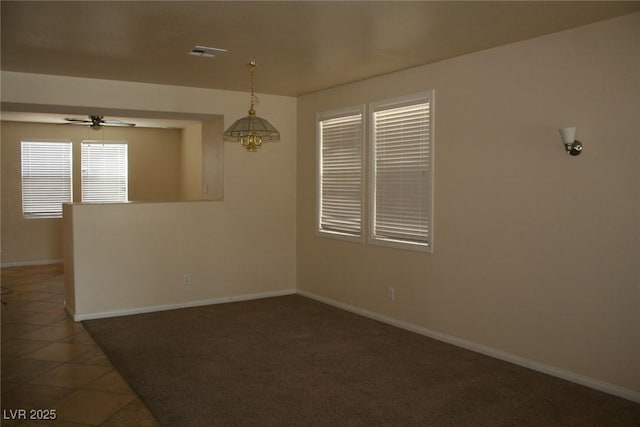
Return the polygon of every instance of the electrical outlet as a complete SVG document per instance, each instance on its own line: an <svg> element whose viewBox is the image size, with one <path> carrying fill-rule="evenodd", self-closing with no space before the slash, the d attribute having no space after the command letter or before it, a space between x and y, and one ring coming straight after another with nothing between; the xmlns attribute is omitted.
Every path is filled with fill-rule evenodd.
<svg viewBox="0 0 640 427"><path fill-rule="evenodd" d="M391 287L389 287L388 290L388 298L392 301L396 300L395 299L395 288Z"/></svg>
<svg viewBox="0 0 640 427"><path fill-rule="evenodd" d="M185 273L183 276L183 283L184 285L188 285L191 284L191 277L190 273Z"/></svg>

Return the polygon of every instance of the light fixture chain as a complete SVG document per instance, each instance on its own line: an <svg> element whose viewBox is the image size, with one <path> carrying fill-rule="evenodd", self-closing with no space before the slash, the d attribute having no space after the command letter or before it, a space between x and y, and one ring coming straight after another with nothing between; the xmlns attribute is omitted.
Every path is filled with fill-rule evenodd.
<svg viewBox="0 0 640 427"><path fill-rule="evenodd" d="M250 70L250 82L251 86L250 111L255 112L254 108L254 104L258 103L258 99L254 92L254 70L256 66L256 65L255 61L251 61L249 64Z"/></svg>

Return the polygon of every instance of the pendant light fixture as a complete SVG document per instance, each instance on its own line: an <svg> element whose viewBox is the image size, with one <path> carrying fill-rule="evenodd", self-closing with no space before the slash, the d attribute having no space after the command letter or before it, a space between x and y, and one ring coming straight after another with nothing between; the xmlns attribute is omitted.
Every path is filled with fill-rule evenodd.
<svg viewBox="0 0 640 427"><path fill-rule="evenodd" d="M249 151L257 151L261 146L264 141L274 141L280 139L280 134L276 128L267 120L257 116L253 105L259 101L254 92L254 70L256 66L256 61L251 61L248 65L250 69L251 94L250 97L250 108L248 112L248 116L238 119L224 132L223 136L224 140L231 141L238 141Z"/></svg>

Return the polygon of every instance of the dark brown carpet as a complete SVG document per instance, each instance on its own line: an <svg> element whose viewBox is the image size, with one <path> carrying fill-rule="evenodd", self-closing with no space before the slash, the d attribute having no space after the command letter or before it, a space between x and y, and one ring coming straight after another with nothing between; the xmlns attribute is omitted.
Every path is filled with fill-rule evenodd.
<svg viewBox="0 0 640 427"><path fill-rule="evenodd" d="M538 426L640 426L640 404L635 403L434 340L381 323L296 295L281 297L82 322L120 372L164 426Z"/></svg>

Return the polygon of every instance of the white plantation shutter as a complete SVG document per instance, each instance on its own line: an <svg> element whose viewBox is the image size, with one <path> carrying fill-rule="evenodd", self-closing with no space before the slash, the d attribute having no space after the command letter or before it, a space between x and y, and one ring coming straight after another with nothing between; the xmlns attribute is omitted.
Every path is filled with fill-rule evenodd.
<svg viewBox="0 0 640 427"><path fill-rule="evenodd" d="M374 105L372 111L372 153L373 157L372 184L372 221L371 240L375 242L430 251L432 246L432 179L433 175L432 118L432 93L417 98L392 103L378 104Z"/></svg>
<svg viewBox="0 0 640 427"><path fill-rule="evenodd" d="M21 141L22 204L23 216L27 218L62 218L62 202L72 202L72 142L55 142Z"/></svg>
<svg viewBox="0 0 640 427"><path fill-rule="evenodd" d="M364 114L351 112L341 116L318 120L319 144L319 175L318 179L319 207L318 229L320 232L333 233L345 236L360 237L362 233L363 167L362 118Z"/></svg>
<svg viewBox="0 0 640 427"><path fill-rule="evenodd" d="M81 146L82 192L82 202L128 202L128 152L126 143L83 142Z"/></svg>

